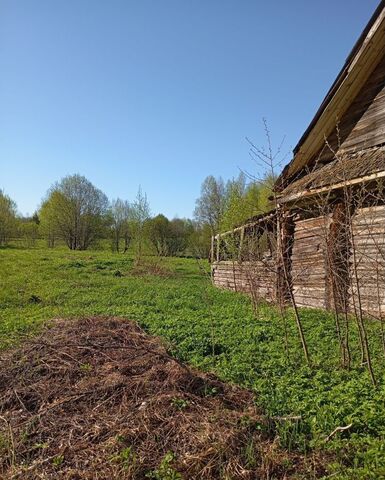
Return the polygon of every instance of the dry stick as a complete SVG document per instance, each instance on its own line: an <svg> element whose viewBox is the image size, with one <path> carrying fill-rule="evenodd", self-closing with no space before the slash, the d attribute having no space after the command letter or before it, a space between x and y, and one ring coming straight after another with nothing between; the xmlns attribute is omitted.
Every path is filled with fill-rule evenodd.
<svg viewBox="0 0 385 480"><path fill-rule="evenodd" d="M332 255L330 263L330 255L329 258L329 262L330 266L329 271L332 277L332 289L334 308L334 313L342 360L344 367L350 367L350 353L348 345L349 345L347 337L348 333L347 312L346 296L344 291L340 292L337 286L338 276L336 279L337 272L333 261L334 259ZM339 292L344 304L345 318L345 340L342 337L339 320L338 309L336 298ZM341 160L329 143L325 136L325 147L329 149L339 163ZM341 141L339 124L338 121L336 125L337 146L338 150L341 146ZM348 254L349 250L346 244L344 249L345 255L342 259L344 266L348 265ZM338 205L334 211L332 221L335 221L338 207ZM329 251L330 242L327 242L327 247ZM346 220L346 214L342 219ZM341 252L341 246L339 246L339 252ZM340 282L343 283L343 279L340 278ZM342 228L340 224L338 228Z"/></svg>
<svg viewBox="0 0 385 480"><path fill-rule="evenodd" d="M338 306L335 301L335 295L338 295L341 300L341 306L343 310L343 316L344 336L341 332L341 337L343 352L343 360L345 368L350 369L351 360L351 356L349 342L349 326L348 309L347 292L344 290L340 291L346 280L346 274L349 275L349 250L348 237L346 233L346 204L345 206L343 216L339 226L339 230L343 235L342 244L338 243L338 248L337 252L343 257L339 259L339 263L342 263L342 268L345 269L345 276L343 270L337 278L333 277L333 294L336 313ZM340 288L337 288L339 284Z"/></svg>
<svg viewBox="0 0 385 480"><path fill-rule="evenodd" d="M278 303L279 313L280 311L280 317L282 321L284 336L285 353L288 361L290 360L290 353L289 344L288 329L286 311L285 306L285 302L283 292L281 291L280 284L278 280L278 276L279 272L276 264L275 273L276 283L276 287L275 298Z"/></svg>
<svg viewBox="0 0 385 480"><path fill-rule="evenodd" d="M286 287L294 313L296 323L302 347L307 365L311 366L310 365L310 358L302 324L300 317L299 312L293 291L287 267L284 249L284 245L282 233L280 226L283 224L283 220L278 222L279 245L278 252L280 256L279 263L281 264L284 276ZM277 196L274 194L275 200ZM276 203L277 207L278 209L278 203Z"/></svg>
<svg viewBox="0 0 385 480"><path fill-rule="evenodd" d="M310 365L310 358L302 324L295 298L291 286L290 278L287 269L285 258L285 253L283 249L283 240L280 227L281 223L279 220L279 209L280 211L277 195L275 189L273 189L273 198L275 210L277 213L277 234L279 237L279 248L277 248L279 261L282 267L286 288L289 294L290 301L294 312L296 324L305 358L307 364ZM258 157L270 170L270 174L274 177L274 168L275 158L280 154L283 142L283 140L276 153L277 154L273 154L270 133L267 124L266 119L263 119L265 134L267 141L268 149L268 153L258 148L250 142L254 155Z"/></svg>
<svg viewBox="0 0 385 480"><path fill-rule="evenodd" d="M362 312L362 306L360 290L360 285L357 271L356 248L353 232L352 226L352 222L349 222L349 227L351 239L352 246L353 268L357 291L358 307L358 315L357 319L361 328L362 338L365 356L366 361L371 380L374 386L376 386L376 381L373 370L372 365L371 358L367 336L366 329L364 323Z"/></svg>
<svg viewBox="0 0 385 480"><path fill-rule="evenodd" d="M341 293L343 312L344 337L343 338L346 363L346 368L350 370L351 362L351 357L349 335L348 298L348 293L345 289ZM349 240L346 229L347 229L346 222L346 204L345 207L343 221L343 248L342 250L344 257L342 258L343 266L346 270L341 282L340 285L343 285L349 277Z"/></svg>
<svg viewBox="0 0 385 480"><path fill-rule="evenodd" d="M283 250L283 241L281 231L282 230L278 229L280 237L280 247L278 250L280 257L280 263L283 270L285 283L287 288L294 313L297 327L301 342L305 358L307 364L310 365L310 358L306 341L297 305L294 297L288 272L285 257ZM278 222L279 225L282 222Z"/></svg>
<svg viewBox="0 0 385 480"><path fill-rule="evenodd" d="M211 345L212 355L214 358L215 354L215 325L213 320L212 309L210 309L210 323ZM202 266L199 258L197 256L196 260L197 260L198 267L202 273L203 276L209 277L209 278L212 283L213 279L211 276L211 272L209 275L207 272L203 266ZM208 287L204 289L204 294L206 302L209 304L210 298L208 291ZM218 241L219 243L219 238Z"/></svg>
<svg viewBox="0 0 385 480"><path fill-rule="evenodd" d="M15 451L15 446L13 433L11 423L4 417L0 415L0 420L3 420L7 426L9 439L10 445L8 446L8 450L11 468L15 465L16 456Z"/></svg>
<svg viewBox="0 0 385 480"><path fill-rule="evenodd" d="M339 426L334 429L325 439L325 442L328 442L337 432L344 431L350 429L353 425L353 423L350 424L346 426Z"/></svg>
<svg viewBox="0 0 385 480"><path fill-rule="evenodd" d="M332 294L333 298L334 311L334 315L336 326L337 335L339 342L341 355L342 365L346 369L348 362L350 365L350 360L346 360L349 355L346 351L344 339L343 339L340 326L339 311L339 306L337 301L337 297L342 297L344 296L343 292L339 292L338 285L338 274L336 270L337 266L335 265L334 258L332 254L332 249L330 244L330 235L326 239L327 256L329 265L329 273L331 277ZM335 221L336 210L333 216L332 222L336 222ZM336 240L334 237L331 240Z"/></svg>
<svg viewBox="0 0 385 480"><path fill-rule="evenodd" d="M11 479L13 480L19 478L26 473L32 471L39 466L43 464L51 461L59 455L56 452L54 455L35 461L32 465L23 468L14 474L12 475Z"/></svg>
<svg viewBox="0 0 385 480"><path fill-rule="evenodd" d="M235 272L235 258L234 251L231 252L232 262L232 269L233 275L234 289L236 293L238 290L237 286L237 282ZM231 249L232 251L234 248L234 244ZM233 238L234 242L235 244L235 238Z"/></svg>
<svg viewBox="0 0 385 480"><path fill-rule="evenodd" d="M374 386L376 385L376 383L372 367L370 350L363 316L362 299L360 281L357 268L358 264L357 257L357 246L355 242L355 236L353 231L352 220L349 224L352 248L353 266L354 278L356 289L358 306L358 310L355 308L357 319L359 323L361 329L363 346L364 356L371 379ZM361 195L361 205L363 204Z"/></svg>
<svg viewBox="0 0 385 480"><path fill-rule="evenodd" d="M348 238L348 242L347 246L349 251L351 248L353 256L355 256L355 247L352 241L352 220L351 209L353 205L353 200L348 186L345 181L343 188L343 194L346 212L345 221L349 233ZM361 354L361 363L364 363L365 358L365 354L364 337L363 333L357 312L355 296L353 292L352 299L353 299L354 317L356 321L359 338ZM353 280L351 272L351 268L348 269L349 284L352 286L353 284ZM335 156L336 159L342 161L337 154L326 141L327 145ZM356 270L356 265L354 257L353 260L353 269ZM344 180L346 179L345 171L343 168Z"/></svg>
<svg viewBox="0 0 385 480"><path fill-rule="evenodd" d="M138 347L131 345L102 345L90 343L86 345L70 343L54 344L45 343L41 342L36 344L42 345L53 348L64 347L72 347L80 349L93 349L97 350L104 349L111 350L109 349L130 350L141 351L141 352L153 354L168 361L172 361L176 363L185 370L190 371L189 367L175 357L167 355L152 349L144 347ZM141 353L139 356L143 356ZM98 353L103 353L102 351Z"/></svg>
<svg viewBox="0 0 385 480"><path fill-rule="evenodd" d="M330 246L328 241L327 243L327 252L329 267L329 273L331 277L332 294L333 298L334 312L334 316L337 336L340 347L341 360L344 368L346 364L345 350L341 332L339 317L339 311L337 301L337 288L335 278L334 278L336 273L333 267L330 251Z"/></svg>
<svg viewBox="0 0 385 480"><path fill-rule="evenodd" d="M286 314L283 302L282 295L279 295L279 305L280 315L283 323L284 333L284 337L285 351L288 362L290 359L290 355L288 337L288 331Z"/></svg>
<svg viewBox="0 0 385 480"><path fill-rule="evenodd" d="M251 266L255 260L257 259L253 258L253 252L251 252L249 260L250 262L249 264L250 268L248 272L250 288L251 298L252 296L253 311L255 316L257 316L258 312L260 298L259 291L259 286L258 281L256 281L255 275L252 270ZM258 234L256 238L257 243L259 241Z"/></svg>
<svg viewBox="0 0 385 480"><path fill-rule="evenodd" d="M330 282L333 306L333 311L337 336L340 352L342 366L345 367L350 365L350 352L347 352L345 339L343 337L340 325L339 308L337 298L341 297L344 298L343 292L339 292L338 285L339 284L338 279L342 284L343 280L338 273L333 253L335 250L334 246L336 230L338 234L338 229L334 228L336 224L336 210L335 208L332 217L332 221L330 225L324 221L324 227L321 231L320 235L320 242L325 246L326 264L326 269L327 273L330 278ZM328 195L326 197L321 195L316 205L320 215L326 220L330 215L330 199Z"/></svg>
<svg viewBox="0 0 385 480"><path fill-rule="evenodd" d="M343 167L342 171L345 183L344 184L343 191L344 205L343 230L345 242L343 252L345 252L345 256L342 260L344 266L347 270L347 274L350 285L352 284L349 266L349 251L350 249L349 238L345 230L351 224L351 220L350 212L351 198L349 198L346 182L346 172ZM344 291L341 294L343 300L344 314L344 328L345 332L344 339L344 360L347 359L347 368L350 369L351 357L349 342L349 329L348 306L348 298ZM342 157L338 155L338 151L341 147L341 137L340 133L339 122L337 121L336 127L337 149L336 151L330 144L326 136L325 137L325 147L329 149L329 150L337 161L337 162L342 163L343 161ZM361 334L360 328L358 328L360 340L361 352L362 356L364 351L362 347Z"/></svg>
<svg viewBox="0 0 385 480"><path fill-rule="evenodd" d="M379 282L380 284L379 275L379 266L377 261L376 265L376 269L377 287L377 299L378 303L379 315L381 330L381 339L382 347L384 355L385 355L385 340L384 323L381 306L382 304L381 298L380 287Z"/></svg>
<svg viewBox="0 0 385 480"><path fill-rule="evenodd" d="M381 279L379 268L381 261L382 254L381 249L381 244L379 244L375 237L368 227L372 226L377 222L374 220L372 218L369 226L365 218L365 226L369 231L369 236L377 250L375 253L375 261L376 283L376 288L378 312L378 318L380 322L381 334L381 342L384 355L385 355L385 340L384 321L382 312L382 308L381 291L380 287ZM368 255L368 259L372 260L371 255Z"/></svg>

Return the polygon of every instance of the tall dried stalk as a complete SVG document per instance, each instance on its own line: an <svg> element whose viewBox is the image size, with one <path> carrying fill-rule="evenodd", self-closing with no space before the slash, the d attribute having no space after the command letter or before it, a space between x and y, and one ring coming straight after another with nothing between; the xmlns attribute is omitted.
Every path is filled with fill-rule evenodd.
<svg viewBox="0 0 385 480"><path fill-rule="evenodd" d="M311 364L309 352L299 311L292 288L292 284L287 264L287 255L285 238L285 234L283 226L283 221L285 217L285 211L280 205L276 190L272 189L272 199L274 208L277 213L278 220L277 225L277 275L282 274L283 276L285 291L288 296L293 311L298 333L302 347L305 360L308 366ZM275 171L277 164L277 159L281 152L283 140L274 154L273 150L271 136L266 120L263 119L265 135L267 143L267 151L257 147L251 142L249 142L251 146L251 153L254 158L266 166L271 176L275 178ZM279 296L284 292L278 292Z"/></svg>
<svg viewBox="0 0 385 480"><path fill-rule="evenodd" d="M383 184L350 183L349 164L345 164L345 157L339 150L339 143L335 152L325 139L325 148L330 150L329 155L338 168L340 186L335 190L332 186L312 195L309 203L301 199L289 205L281 202L276 192L272 191L272 202L277 220L275 236L277 241L274 250L275 264L261 256L259 251L255 256L249 255L246 263L241 244L233 256L233 286L237 290L238 280L236 272L241 272L246 278L255 311L265 290L256 277L259 272L271 271L278 281L275 298L284 326L285 347L288 353L288 337L286 321L286 304L291 305L306 362L310 365L310 358L297 301L297 287L303 280L298 281L299 275L306 274L306 261L301 274L301 262L297 262L295 274L291 264L293 229L288 228L293 211L301 219L319 219L319 223L313 224L310 228L312 237L319 235L319 247L325 261L325 267L319 267L316 276L325 275L325 291L322 300L333 313L342 367L350 369L352 360L351 318L356 323L362 363L366 365L373 384L376 385L367 330L369 317L380 321L382 350L385 356L385 327L384 323L385 309L385 242L383 238L385 233L381 215L385 218L385 197ZM260 149L250 142L252 155L269 169L270 174L274 175L277 154L273 154L269 130L265 122L265 130L268 146L267 150ZM364 211L369 207L384 209L370 222L370 215ZM363 236L354 231L362 221L359 215L368 220ZM306 300L301 304L307 304L307 295L311 300L312 284L308 289L305 282L302 294ZM324 156L319 165L315 164L313 168L323 167ZM365 274L369 276L370 281L363 285ZM317 233L319 224L323 225L321 233ZM262 228L262 223L255 228ZM245 287L241 282L240 289ZM260 242L256 235L255 241ZM315 288L320 289L316 282ZM339 134L337 125L337 139ZM246 234L243 228L242 235ZM383 236L379 237L379 231Z"/></svg>

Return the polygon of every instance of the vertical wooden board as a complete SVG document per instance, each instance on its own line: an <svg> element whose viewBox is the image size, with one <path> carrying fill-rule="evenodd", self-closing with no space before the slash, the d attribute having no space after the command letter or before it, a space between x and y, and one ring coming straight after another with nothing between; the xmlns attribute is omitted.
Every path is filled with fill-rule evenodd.
<svg viewBox="0 0 385 480"><path fill-rule="evenodd" d="M327 308L328 304L328 298L326 280L327 275L326 260L326 243L330 222L329 216L319 216L308 219L297 220L295 223L294 238L291 261L291 266L292 288L295 301L300 305L317 308Z"/></svg>
<svg viewBox="0 0 385 480"><path fill-rule="evenodd" d="M264 262L262 261L246 262L242 264L229 262L219 262L212 266L212 274L213 284L218 287L240 292L244 292L248 293L252 291L258 296L269 301L274 299L275 286L276 280L274 268L274 260Z"/></svg>
<svg viewBox="0 0 385 480"><path fill-rule="evenodd" d="M349 301L350 307L353 311L360 303L364 314L372 315L376 317L385 317L385 235L378 232L385 231L385 205L357 209L352 220L352 226L353 238L350 259L351 276L353 280Z"/></svg>

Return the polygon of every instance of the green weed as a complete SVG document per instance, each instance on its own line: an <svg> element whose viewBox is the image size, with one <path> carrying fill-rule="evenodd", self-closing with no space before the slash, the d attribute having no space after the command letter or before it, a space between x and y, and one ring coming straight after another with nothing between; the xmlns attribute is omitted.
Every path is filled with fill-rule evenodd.
<svg viewBox="0 0 385 480"><path fill-rule="evenodd" d="M315 449L326 449L334 454L336 461L329 467L333 478L380 478L385 469L385 364L382 352L379 322L368 322L368 333L378 385L374 390L365 368L361 366L356 327L352 321L350 328L350 339L353 363L350 371L339 369L339 356L333 317L326 312L305 309L300 312L313 363L311 370L304 365L294 319L289 310L287 319L288 333L288 356L284 347L284 330L278 311L267 305L261 305L256 319L248 296L215 289L193 259L166 258L162 260L162 267L173 275L160 275L156 268L133 274L133 257L100 249L89 252L73 251L60 247L50 250L38 244L34 249L16 248L0 249L0 349L9 348L40 329L49 319L101 315L121 316L136 321L149 333L163 337L173 355L199 369L214 372L224 380L255 390L257 406L270 418L298 417L297 420L272 420L268 433L277 437L284 448L306 452ZM324 440L338 427L351 424L351 429L335 433L329 441ZM208 396L218 394L215 387L207 386L203 394ZM33 296L45 300L39 303L28 300ZM125 272L121 277L113 275L115 271ZM86 373L90 367L79 367Z"/></svg>
<svg viewBox="0 0 385 480"><path fill-rule="evenodd" d="M171 402L173 406L180 410L184 410L185 409L189 406L190 402L188 400L181 398L173 398Z"/></svg>
<svg viewBox="0 0 385 480"><path fill-rule="evenodd" d="M132 447L129 446L122 449L115 455L111 458L112 461L118 463L122 468L126 470L131 469L129 470L134 470L137 462L137 458L135 453Z"/></svg>
<svg viewBox="0 0 385 480"><path fill-rule="evenodd" d="M182 475L175 470L171 465L174 460L175 460L175 456L173 452L168 452L162 460L158 468L146 474L146 478L158 480L181 480L183 479Z"/></svg>
<svg viewBox="0 0 385 480"><path fill-rule="evenodd" d="M52 459L52 463L55 467L59 467L63 464L64 460L64 456L62 455L57 455Z"/></svg>

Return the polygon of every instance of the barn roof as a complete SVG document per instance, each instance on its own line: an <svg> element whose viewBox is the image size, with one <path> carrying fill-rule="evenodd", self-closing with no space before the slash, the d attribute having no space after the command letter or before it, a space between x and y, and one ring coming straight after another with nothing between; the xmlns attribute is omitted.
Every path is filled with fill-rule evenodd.
<svg viewBox="0 0 385 480"><path fill-rule="evenodd" d="M336 189L349 185L382 177L385 177L385 146L382 146L359 151L354 153L346 153L339 156L333 161L325 165L318 167L317 165L304 176L292 182L281 192L279 201L282 203L293 201L306 196L310 196L325 191L330 191L331 188Z"/></svg>
<svg viewBox="0 0 385 480"><path fill-rule="evenodd" d="M325 137L329 135L335 127L337 122L347 110L385 53L385 0L382 0L359 38L341 70L311 122L295 148L293 152L294 156L292 160L284 169L278 181L277 186L288 181L300 170L311 162L323 146Z"/></svg>

